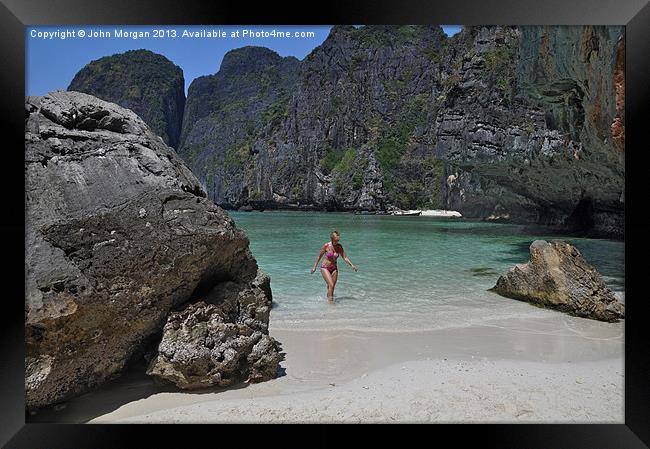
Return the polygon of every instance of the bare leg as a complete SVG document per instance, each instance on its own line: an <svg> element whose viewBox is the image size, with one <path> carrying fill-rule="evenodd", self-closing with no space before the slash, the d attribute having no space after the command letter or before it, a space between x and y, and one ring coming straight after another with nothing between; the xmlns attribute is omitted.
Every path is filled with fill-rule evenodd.
<svg viewBox="0 0 650 449"><path fill-rule="evenodd" d="M332 284L332 295L333 297L335 287L337 282L338 276L338 269L331 274L331 275L333 283Z"/></svg>
<svg viewBox="0 0 650 449"><path fill-rule="evenodd" d="M334 298L333 297L334 281L333 281L331 273L326 269L321 267L321 271L322 275L326 282L327 286L327 295L328 299Z"/></svg>

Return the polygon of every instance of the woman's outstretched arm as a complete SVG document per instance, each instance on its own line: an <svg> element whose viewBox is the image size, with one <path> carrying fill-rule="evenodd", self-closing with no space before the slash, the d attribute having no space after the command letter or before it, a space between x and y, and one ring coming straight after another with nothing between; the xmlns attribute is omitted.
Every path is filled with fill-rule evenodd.
<svg viewBox="0 0 650 449"><path fill-rule="evenodd" d="M326 250L326 244L324 244L320 251L316 260L312 268L311 272L312 274L316 271L316 267L323 255L325 254Z"/></svg>
<svg viewBox="0 0 650 449"><path fill-rule="evenodd" d="M345 252L341 246L341 255L345 262L349 265L350 265L353 271L358 271L358 268L353 264L352 263L345 253Z"/></svg>

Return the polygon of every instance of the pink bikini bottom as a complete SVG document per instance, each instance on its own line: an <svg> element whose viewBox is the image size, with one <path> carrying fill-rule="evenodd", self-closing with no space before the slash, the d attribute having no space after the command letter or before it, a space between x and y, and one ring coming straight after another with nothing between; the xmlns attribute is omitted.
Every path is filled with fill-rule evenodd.
<svg viewBox="0 0 650 449"><path fill-rule="evenodd" d="M321 265L321 268L323 268L327 269L330 273L331 274L338 269L336 264L326 265L322 264L324 265Z"/></svg>

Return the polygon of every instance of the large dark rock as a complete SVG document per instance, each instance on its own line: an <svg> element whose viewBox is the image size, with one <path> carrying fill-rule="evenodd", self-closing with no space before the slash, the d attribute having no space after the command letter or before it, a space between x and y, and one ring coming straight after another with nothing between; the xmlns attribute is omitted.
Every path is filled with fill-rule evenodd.
<svg viewBox="0 0 650 449"><path fill-rule="evenodd" d="M589 264L584 259L575 246L559 241L546 242L538 239L530 245L530 261L525 264L517 264L504 275L500 277L492 290L501 295L564 311L576 316L611 322L624 318L624 305L617 300L613 293L604 283L599 273Z"/></svg>
<svg viewBox="0 0 650 449"><path fill-rule="evenodd" d="M242 292L255 290L254 301L243 293L235 304L239 315L253 309L254 320L244 325L267 335L270 289L267 283L262 289L256 261L249 250L247 237L222 210L207 199L197 180L173 150L162 142L136 114L129 110L82 93L57 91L42 97L29 97L26 102L25 158L26 180L26 297L25 306L26 348L26 396L28 409L35 409L83 393L120 374L128 360L159 339L170 310L177 310L220 285L237 284Z"/></svg>
<svg viewBox="0 0 650 449"><path fill-rule="evenodd" d="M70 83L68 90L86 93L132 110L144 120L154 133L162 137L165 143L177 149L179 142L185 104L185 89L182 69L163 56L147 50L141 49L104 57L89 63L78 72Z"/></svg>

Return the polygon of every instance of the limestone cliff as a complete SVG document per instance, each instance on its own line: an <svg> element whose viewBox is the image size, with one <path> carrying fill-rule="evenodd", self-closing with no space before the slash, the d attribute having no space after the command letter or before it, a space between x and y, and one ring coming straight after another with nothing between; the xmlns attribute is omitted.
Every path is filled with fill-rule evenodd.
<svg viewBox="0 0 650 449"><path fill-rule="evenodd" d="M133 50L120 54L104 57L89 63L77 73L69 85L68 90L86 93L132 110L144 120L146 124L170 146L177 148L179 141L185 103L185 89L182 69L163 56L147 50Z"/></svg>
<svg viewBox="0 0 650 449"><path fill-rule="evenodd" d="M285 207L338 210L405 208L441 208L457 210L469 218L552 225L597 236L622 237L624 197L624 28L619 26L469 26L450 38L437 26L334 26L326 40L301 61L261 47L243 47L226 53L218 73L197 78L191 83L183 115L176 108L173 123L182 115L182 129L168 133L152 124L154 131L172 143L178 141L178 154L184 159L212 200L224 207ZM128 96L111 87L108 94L97 86L116 86L114 65L129 73L129 92L140 89L137 75L150 60L143 57L130 66L119 63L125 56L116 55L91 64L76 76L71 86L92 85L94 94L129 107ZM159 95L142 99L143 108L131 107L149 123L170 121L149 118L144 111L161 110L157 102L180 105L173 94L154 89Z"/></svg>
<svg viewBox="0 0 650 449"><path fill-rule="evenodd" d="M449 39L438 26L334 26L326 40L302 61L281 57L267 49L248 47L230 52L217 75L196 79L189 91L179 151L214 201L229 208L242 206L327 208L336 210L432 207L459 210L467 217L558 225L602 235L623 235L624 140L624 44L623 27L467 27Z"/></svg>

